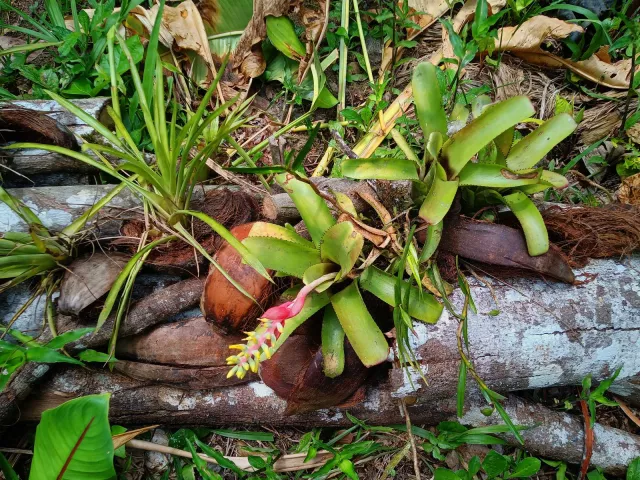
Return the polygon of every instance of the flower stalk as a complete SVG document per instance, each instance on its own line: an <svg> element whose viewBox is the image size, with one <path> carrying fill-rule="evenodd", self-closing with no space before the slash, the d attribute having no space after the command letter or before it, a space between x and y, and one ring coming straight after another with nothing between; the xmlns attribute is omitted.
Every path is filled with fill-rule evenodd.
<svg viewBox="0 0 640 480"><path fill-rule="evenodd" d="M298 293L295 299L267 309L260 319L260 325L253 332L246 332L246 344L231 345L230 348L240 352L227 358L227 365L233 366L227 374L228 379L235 375L242 380L249 370L257 374L260 361L269 360L275 351L274 347L279 336L284 328L285 321L299 314L303 308L307 295L322 284L335 278L338 273L330 273L315 280L302 288Z"/></svg>

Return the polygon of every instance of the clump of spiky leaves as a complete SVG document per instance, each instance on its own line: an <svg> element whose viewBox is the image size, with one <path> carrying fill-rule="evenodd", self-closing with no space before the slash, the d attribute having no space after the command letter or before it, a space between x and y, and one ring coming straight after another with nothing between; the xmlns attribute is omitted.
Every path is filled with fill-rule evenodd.
<svg viewBox="0 0 640 480"><path fill-rule="evenodd" d="M360 288L367 290L395 307L397 278L371 267L363 269L356 266L360 261L365 239L350 219L336 220L324 200L305 179L289 172L277 174L276 180L292 198L305 223L312 240L306 240L291 228L260 222L255 223L243 243L266 267L284 275L300 278L304 286L293 301L268 310L257 330L248 334L246 345L238 346L240 354L229 357L229 364L234 366L229 374L243 376L247 370L257 371L260 362L269 358L297 327L321 309L325 309L322 328L322 344L325 376L338 377L344 369L344 340L346 336L361 362L368 367L378 364L387 359L389 348L385 337L367 309L360 292ZM444 308L433 296L407 284L402 292L409 315L429 323L435 323ZM344 209L355 211L352 206Z"/></svg>
<svg viewBox="0 0 640 480"><path fill-rule="evenodd" d="M248 106L248 100L235 107L236 98L220 104L209 114L207 109L226 66L224 62L196 112L187 112L188 120L180 126L177 101L167 102L163 67L158 51L159 19L155 25L148 45L144 73L141 79L124 39L116 34L115 27L110 31L107 42L110 63L112 106L108 110L116 128L114 132L70 102L52 92L47 93L65 108L92 127L103 136L107 144L83 143L81 153L55 146L26 143L12 145L12 148L40 148L75 158L117 179L143 200L147 223L151 228L141 236L140 248L123 270L111 289L97 323L97 329L103 325L120 297L115 326L110 347L113 352L119 324L125 312L135 277L152 249L161 244L180 239L194 247L240 291L251 298L249 294L227 274L189 232L187 219L192 216L202 220L240 253L244 261L270 280L268 273L256 258L220 224L204 214L188 210L195 186L208 158L218 150L222 142L229 139L232 132L245 123L243 116ZM119 108L118 92L119 86L114 51L116 37L130 67L140 111L156 157L151 163L125 126ZM171 108L169 122L166 117L168 103Z"/></svg>
<svg viewBox="0 0 640 480"><path fill-rule="evenodd" d="M8 193L4 188L0 187L0 200L8 206L28 227L28 233L18 232L5 232L0 239L0 280L6 280L0 287L0 293L34 277L46 278L72 259L74 252L74 247L89 221L110 201L121 191L124 185L116 187L82 215L72 223L59 232L51 232L28 206ZM53 283L51 278L47 283Z"/></svg>
<svg viewBox="0 0 640 480"><path fill-rule="evenodd" d="M448 136L448 124L436 75L436 67L429 63L422 63L416 67L412 80L416 113L424 136L424 153L421 159L398 132L392 131L393 138L407 158L348 159L341 164L344 176L360 179L413 180L418 186L417 191L423 192L419 215L429 226L429 232L432 238L449 210L460 187L466 187L462 197L463 201L471 199L472 207L477 210L487 205L502 203L511 209L522 225L530 256L543 255L549 248L548 234L539 212L527 195L550 188L564 188L569 183L561 174L534 167L555 146L575 130L576 124L569 114L557 115L519 141L514 142L515 126L533 115L535 110L527 97L518 96L490 105L485 96L474 111L474 119L460 130ZM456 117L465 119L470 113L459 107L454 113ZM470 161L480 153L477 163Z"/></svg>

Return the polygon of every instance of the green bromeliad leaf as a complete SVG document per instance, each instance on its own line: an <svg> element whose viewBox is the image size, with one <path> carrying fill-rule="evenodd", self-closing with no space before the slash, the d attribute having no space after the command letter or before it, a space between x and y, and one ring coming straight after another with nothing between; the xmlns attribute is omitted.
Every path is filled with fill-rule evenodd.
<svg viewBox="0 0 640 480"><path fill-rule="evenodd" d="M541 176L541 171L537 170L514 172L502 165L496 164L483 164L469 163L459 174L460 186L476 186L494 188L500 188L519 187L525 185L531 185L539 183Z"/></svg>
<svg viewBox="0 0 640 480"><path fill-rule="evenodd" d="M481 115L458 132L446 142L442 148L441 160L450 180L455 178L461 171L472 157L499 135L523 120L533 115L535 110L529 99L523 96L516 96L486 108Z"/></svg>
<svg viewBox="0 0 640 480"><path fill-rule="evenodd" d="M549 248L549 242L548 233L543 218L534 203L523 192L517 192L503 197L506 204L516 217L521 224L525 237L528 251L530 256L536 256L541 255L547 252Z"/></svg>
<svg viewBox="0 0 640 480"><path fill-rule="evenodd" d="M310 266L321 263L320 253L316 248L303 246L289 241L278 238L260 237L247 237L242 242L247 248L260 262L266 268L300 278L302 278L305 272Z"/></svg>
<svg viewBox="0 0 640 480"><path fill-rule="evenodd" d="M351 271L361 252L364 244L364 239L362 235L355 230L352 223L346 221L338 223L329 229L325 234L320 245L320 254L323 261L330 261L340 266L340 271L335 280L341 279Z"/></svg>
<svg viewBox="0 0 640 480"><path fill-rule="evenodd" d="M413 73L412 80L412 89L414 93L414 103L417 117L419 121L425 139L429 139L432 132L439 132L445 139L447 134L447 118L442 103L442 98L436 73L437 68L432 64L428 62L423 62L416 67Z"/></svg>
<svg viewBox="0 0 640 480"><path fill-rule="evenodd" d="M266 222L255 222L252 227L249 233L248 237L261 237L276 238L287 241L309 248L314 248L314 244L301 236L291 228L287 228L282 226Z"/></svg>
<svg viewBox="0 0 640 480"><path fill-rule="evenodd" d="M419 215L428 225L434 225L442 221L453 203L458 187L459 183L458 179L448 181L446 178L446 173L440 165L436 163L436 170L431 187L419 211Z"/></svg>
<svg viewBox="0 0 640 480"><path fill-rule="evenodd" d="M541 175L540 182L537 184L518 187L518 190L529 195L543 191L549 188L562 189L568 187L569 183L564 175L546 170L543 170Z"/></svg>
<svg viewBox="0 0 640 480"><path fill-rule="evenodd" d="M356 354L365 366L370 367L384 362L388 356L389 348L386 338L369 313L358 289L357 282L353 281L349 286L331 297L331 303L343 329Z"/></svg>
<svg viewBox="0 0 640 480"><path fill-rule="evenodd" d="M284 16L277 17L269 15L266 19L267 36L275 48L288 57L295 60L301 60L306 54L306 49L302 43L296 35L293 23L288 17Z"/></svg>
<svg viewBox="0 0 640 480"><path fill-rule="evenodd" d="M302 278L305 285L307 285L322 277L331 273L336 273L340 268L336 263L319 263L309 267L305 272ZM326 290L336 282L336 277L316 287L314 291L321 293Z"/></svg>
<svg viewBox="0 0 640 480"><path fill-rule="evenodd" d="M335 225L336 221L325 202L313 189L310 185L296 178L291 173L277 175L276 180L291 197L307 228L315 245L319 246L323 236L329 228Z"/></svg>
<svg viewBox="0 0 640 480"><path fill-rule="evenodd" d="M334 378L342 374L344 370L345 362L344 343L345 333L332 306L325 307L321 333L322 344L323 367L323 371L326 376L330 378Z"/></svg>
<svg viewBox="0 0 640 480"><path fill-rule="evenodd" d="M395 158L371 158L367 159L349 159L342 162L341 166L343 175L350 178L359 179L403 180L419 180L415 162L410 160Z"/></svg>
<svg viewBox="0 0 640 480"><path fill-rule="evenodd" d="M578 125L569 114L564 113L555 116L547 121L513 146L509 154L506 159L507 166L512 170L517 171L532 168L548 153L558 144L572 133Z"/></svg>
<svg viewBox="0 0 640 480"><path fill-rule="evenodd" d="M404 298L409 288L408 313L410 316L427 323L436 323L440 317L444 307L436 300L434 296L421 290L414 286L410 286L407 282L403 282L402 287L401 298ZM364 290L368 291L390 305L396 307L395 289L398 278L372 266L367 268L359 278L360 285Z"/></svg>

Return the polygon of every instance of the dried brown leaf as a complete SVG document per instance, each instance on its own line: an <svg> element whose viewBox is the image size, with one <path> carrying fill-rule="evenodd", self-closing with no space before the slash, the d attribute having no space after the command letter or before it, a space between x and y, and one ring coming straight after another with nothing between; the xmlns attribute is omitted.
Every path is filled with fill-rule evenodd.
<svg viewBox="0 0 640 480"><path fill-rule="evenodd" d="M159 427L159 425L153 425L151 426L143 427L135 430L131 430L118 435L114 435L112 438L114 446L114 450L120 447L136 437L141 434L151 430Z"/></svg>
<svg viewBox="0 0 640 480"><path fill-rule="evenodd" d="M509 51L522 58L527 62L547 67L556 68L565 67L580 76L596 83L615 89L628 89L631 64L631 59L621 60L615 63L610 63L610 58L607 51L602 49L587 60L575 61L561 57L543 48L551 43L565 38L575 32L579 33L583 32L583 28L575 24L571 24L560 19L539 15L529 19L519 26L500 28L495 43L496 51Z"/></svg>
<svg viewBox="0 0 640 480"><path fill-rule="evenodd" d="M628 177L623 180L621 185L617 193L618 200L622 203L627 204L636 205L640 206L640 173L633 175Z"/></svg>

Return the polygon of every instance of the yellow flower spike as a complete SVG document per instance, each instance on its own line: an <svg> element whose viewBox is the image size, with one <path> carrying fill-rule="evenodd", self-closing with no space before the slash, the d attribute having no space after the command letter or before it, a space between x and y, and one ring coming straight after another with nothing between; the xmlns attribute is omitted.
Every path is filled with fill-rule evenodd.
<svg viewBox="0 0 640 480"><path fill-rule="evenodd" d="M229 349L244 350L245 346L244 344L234 344L229 346ZM230 356L229 358L231 358Z"/></svg>
<svg viewBox="0 0 640 480"><path fill-rule="evenodd" d="M230 369L228 373L227 374L226 378L228 379L234 376L235 376L236 372L235 366L234 368Z"/></svg>
<svg viewBox="0 0 640 480"><path fill-rule="evenodd" d="M252 367L252 372L254 373L258 373L259 362L258 364L258 362L254 362L254 365Z"/></svg>
<svg viewBox="0 0 640 480"><path fill-rule="evenodd" d="M242 364L242 367L244 371L248 371L249 369L249 364L246 362Z"/></svg>

